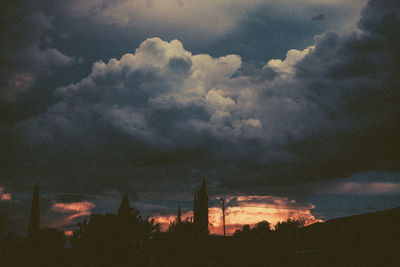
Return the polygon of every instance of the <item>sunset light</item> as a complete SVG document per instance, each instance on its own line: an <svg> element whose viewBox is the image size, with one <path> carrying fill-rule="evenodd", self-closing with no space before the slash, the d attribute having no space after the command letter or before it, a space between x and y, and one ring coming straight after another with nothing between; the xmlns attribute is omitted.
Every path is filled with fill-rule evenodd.
<svg viewBox="0 0 400 267"><path fill-rule="evenodd" d="M0 0L0 266L152 266L156 267L199 266L261 267L266 266L393 266L399 266L400 204L400 0L60 0Z"/></svg>
<svg viewBox="0 0 400 267"><path fill-rule="evenodd" d="M227 235L231 235L245 224L254 225L258 222L265 220L269 222L273 225L280 221L285 221L289 218L295 218L300 220L304 220L306 225L309 225L316 222L322 222L323 220L317 218L310 212L315 207L311 204L299 204L294 200L290 200L286 198L271 196L256 196L258 195L246 196L242 195L240 196L230 196L226 198L227 204L225 212L226 218L226 231ZM209 229L211 234L223 235L222 215L222 211L221 207L215 206L209 208ZM172 214L165 216L154 216L155 222L160 223L162 229L167 230L170 222L175 221L176 217L176 214ZM193 211L182 212L182 218L184 219L193 217Z"/></svg>
<svg viewBox="0 0 400 267"><path fill-rule="evenodd" d="M9 193L5 193L4 190L5 192L5 188L0 186L0 201L10 201L11 199L11 194Z"/></svg>
<svg viewBox="0 0 400 267"><path fill-rule="evenodd" d="M84 202L62 203L54 203L52 207L52 210L56 211L56 212L68 214L68 216L61 219L51 225L53 227L61 227L65 225L68 225L72 223L74 219L79 218L77 217L87 216L91 214L90 210L94 208L96 205L92 203L87 201L82 201Z"/></svg>

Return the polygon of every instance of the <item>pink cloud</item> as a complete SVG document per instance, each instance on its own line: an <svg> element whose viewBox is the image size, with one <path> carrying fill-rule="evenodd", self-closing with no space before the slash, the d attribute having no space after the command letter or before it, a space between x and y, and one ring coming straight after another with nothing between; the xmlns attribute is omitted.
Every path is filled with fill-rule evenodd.
<svg viewBox="0 0 400 267"><path fill-rule="evenodd" d="M5 189L4 187L0 187L0 201L10 201L11 199L11 194L9 193L5 193L5 191L4 193Z"/></svg>
<svg viewBox="0 0 400 267"><path fill-rule="evenodd" d="M82 201L84 202L62 203L54 203L51 209L57 212L70 214L72 214L59 220L51 224L51 227L56 227L56 228L71 224L72 223L74 219L79 218L77 217L87 216L91 214L91 209L93 209L96 205L93 203L86 201Z"/></svg>
<svg viewBox="0 0 400 267"><path fill-rule="evenodd" d="M71 230L67 230L65 231L64 232L65 236L69 237L73 235L73 231Z"/></svg>
<svg viewBox="0 0 400 267"><path fill-rule="evenodd" d="M33 84L35 80L35 78L33 74L28 72L23 72L21 73L17 73L12 76L7 82L7 86L5 87L0 87L0 96L4 99L10 102L15 101L20 94L26 92Z"/></svg>

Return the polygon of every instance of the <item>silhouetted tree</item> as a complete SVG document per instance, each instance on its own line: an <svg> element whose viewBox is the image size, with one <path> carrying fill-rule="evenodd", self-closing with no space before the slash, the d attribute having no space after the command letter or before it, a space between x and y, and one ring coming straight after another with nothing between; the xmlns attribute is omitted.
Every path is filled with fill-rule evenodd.
<svg viewBox="0 0 400 267"><path fill-rule="evenodd" d="M130 205L128 197L124 195L117 215L109 213L104 215L98 214L93 214L88 222L84 221L78 224L78 228L71 238L71 242L73 249L80 259L88 265L103 265L105 264L119 266L147 266L151 257L150 243L153 238L160 230L159 224L155 224L154 220L142 219L140 212Z"/></svg>
<svg viewBox="0 0 400 267"><path fill-rule="evenodd" d="M285 221L282 221L278 222L275 226L275 231L280 232L290 232L295 231L305 226L305 221L303 220L298 220L294 218L289 218Z"/></svg>
<svg viewBox="0 0 400 267"><path fill-rule="evenodd" d="M197 236L197 229L192 221L191 221L187 218L183 221L178 222L178 220L174 221L175 222L170 222L169 228L168 228L167 232L171 233L175 235L181 235L184 237L188 238L188 234L190 236Z"/></svg>
<svg viewBox="0 0 400 267"><path fill-rule="evenodd" d="M119 218L123 220L127 220L130 217L131 213L131 209L128 196L126 195L124 195L122 199L122 201L118 210L118 214Z"/></svg>
<svg viewBox="0 0 400 267"><path fill-rule="evenodd" d="M300 248L303 240L302 230L305 225L305 220L298 220L294 218L289 218L285 221L281 221L276 224L274 228L275 228L274 234L276 235L276 241L275 245L281 248L282 251L286 251L295 250Z"/></svg>
<svg viewBox="0 0 400 267"><path fill-rule="evenodd" d="M234 237L248 238L255 239L262 239L266 237L272 231L270 227L270 223L268 221L264 220L259 222L258 222L255 226L251 228L250 225L246 224L242 226L240 230L236 230L234 234Z"/></svg>
<svg viewBox="0 0 400 267"><path fill-rule="evenodd" d="M249 232L250 232L251 228L249 224L246 224L241 227L241 231L242 233Z"/></svg>
<svg viewBox="0 0 400 267"><path fill-rule="evenodd" d="M249 224L246 224L242 226L240 230L237 230L235 231L233 236L236 237L243 237L248 236L249 232L250 234L251 228Z"/></svg>
<svg viewBox="0 0 400 267"><path fill-rule="evenodd" d="M206 186L206 181L203 177L202 184L196 192L194 198L194 224L198 232L199 236L203 237L207 236L209 232L208 227L208 196Z"/></svg>
<svg viewBox="0 0 400 267"><path fill-rule="evenodd" d="M175 221L171 222L168 229L166 233L157 237L155 241L155 245L159 253L157 254L158 262L165 264L168 266L173 265L176 259L176 255L181 251L188 247L192 246L201 240L199 237L198 230L191 219L187 218L178 223L178 216ZM165 263L171 262L170 265Z"/></svg>
<svg viewBox="0 0 400 267"><path fill-rule="evenodd" d="M54 228L46 227L39 230L39 238L41 242L40 242L43 247L48 250L56 250L54 249L62 250L64 247L66 243L66 239L65 234L61 231Z"/></svg>
<svg viewBox="0 0 400 267"><path fill-rule="evenodd" d="M38 233L40 228L40 212L39 193L37 184L35 184L34 189L30 214L30 217L28 227L28 237L31 237Z"/></svg>
<svg viewBox="0 0 400 267"><path fill-rule="evenodd" d="M197 229L193 222L187 218L185 219L187 220L182 221L181 216L181 209L179 204L178 208L176 220L170 223L169 227L167 231L168 232L170 237L176 239L188 239L193 240L196 235L197 237Z"/></svg>
<svg viewBox="0 0 400 267"><path fill-rule="evenodd" d="M271 232L270 223L268 221L264 220L259 222L252 228L252 231L259 233L267 233Z"/></svg>

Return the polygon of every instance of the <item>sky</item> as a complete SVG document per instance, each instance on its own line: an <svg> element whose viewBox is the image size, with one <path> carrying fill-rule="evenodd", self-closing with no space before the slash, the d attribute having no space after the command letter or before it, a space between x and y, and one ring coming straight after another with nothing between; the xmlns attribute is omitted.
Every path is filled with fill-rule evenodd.
<svg viewBox="0 0 400 267"><path fill-rule="evenodd" d="M145 214L165 223L175 215L178 203L182 205L185 216L191 216L193 193L203 177L207 178L213 233L220 233L220 204L216 197L223 197L230 201L228 220L232 230L249 217L252 224L264 218L274 223L292 216L305 219L309 223L342 216L396 207L400 198L400 5L398 1L356 0L217 0L137 0L49 1L5 0L0 5L0 197L2 205L14 220L17 229L24 229L34 182L38 184L42 194L42 224L66 229L93 212L115 211L123 194L130 194L132 202Z"/></svg>

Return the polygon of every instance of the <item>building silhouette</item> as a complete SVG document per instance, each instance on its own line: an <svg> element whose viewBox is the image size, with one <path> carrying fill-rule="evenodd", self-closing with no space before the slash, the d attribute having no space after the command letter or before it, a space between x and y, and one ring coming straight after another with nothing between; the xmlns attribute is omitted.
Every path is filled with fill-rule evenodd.
<svg viewBox="0 0 400 267"><path fill-rule="evenodd" d="M194 225L197 232L202 236L207 236L209 232L208 225L208 197L206 187L206 182L205 178L203 178L201 186L197 189L194 198Z"/></svg>
<svg viewBox="0 0 400 267"><path fill-rule="evenodd" d="M29 222L28 227L28 237L31 237L39 233L40 227L40 212L39 193L37 184L35 184L34 189L32 200L32 204L31 209Z"/></svg>

